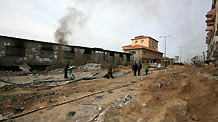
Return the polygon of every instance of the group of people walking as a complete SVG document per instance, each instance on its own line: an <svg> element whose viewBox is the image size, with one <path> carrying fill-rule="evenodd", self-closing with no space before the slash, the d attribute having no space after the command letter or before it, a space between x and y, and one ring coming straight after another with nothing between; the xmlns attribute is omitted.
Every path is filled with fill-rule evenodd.
<svg viewBox="0 0 218 122"><path fill-rule="evenodd" d="M74 67L69 67L69 63L68 61L64 69L64 78L66 79L70 78L68 79L73 80L75 79L74 70L73 71ZM132 69L134 72L134 76L136 76L138 71L138 75L139 77L141 74L142 65L140 61L139 62L137 65L136 61L134 65L132 65ZM108 66L108 72L107 76L108 80L110 78L114 78L112 72L113 74L113 68L112 63L109 63ZM146 75L148 75L149 68L150 67L146 64L144 68L145 68ZM68 71L69 73L69 78L68 75Z"/></svg>
<svg viewBox="0 0 218 122"><path fill-rule="evenodd" d="M142 75L141 74L142 65L140 61L139 60L139 64L138 65L135 61L135 63L132 67L133 72L134 70L134 76L136 76L138 71L138 76ZM146 75L148 75L149 67L146 63L145 68Z"/></svg>

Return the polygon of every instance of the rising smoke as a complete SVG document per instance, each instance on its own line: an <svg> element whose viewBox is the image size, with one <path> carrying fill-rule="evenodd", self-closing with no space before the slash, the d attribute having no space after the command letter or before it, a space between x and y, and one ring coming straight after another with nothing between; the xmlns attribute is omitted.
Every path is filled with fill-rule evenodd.
<svg viewBox="0 0 218 122"><path fill-rule="evenodd" d="M55 40L59 43L64 44L68 44L68 38L71 34L72 36L74 32L77 27L81 27L82 26L86 23L87 19L87 18L83 12L77 9L72 7L68 7L67 10L67 14L59 20L60 25L57 29L55 33Z"/></svg>

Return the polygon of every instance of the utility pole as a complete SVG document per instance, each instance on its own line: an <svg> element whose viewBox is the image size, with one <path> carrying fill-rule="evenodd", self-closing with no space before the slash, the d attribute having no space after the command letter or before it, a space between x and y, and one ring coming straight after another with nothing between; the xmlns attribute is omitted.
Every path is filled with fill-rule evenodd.
<svg viewBox="0 0 218 122"><path fill-rule="evenodd" d="M182 51L183 47L182 46L178 48L180 48L180 62L181 64L182 55Z"/></svg>
<svg viewBox="0 0 218 122"><path fill-rule="evenodd" d="M166 35L168 36L161 36L158 38L164 38L165 40L165 44L164 53L165 57L164 55L165 59L167 57L166 53L167 45L167 37L171 37L171 35ZM166 69L166 62L164 60L164 66Z"/></svg>
<svg viewBox="0 0 218 122"><path fill-rule="evenodd" d="M158 38L164 38L165 40L165 46L164 51L165 57L167 57L166 53L167 43L167 37L171 37L171 35L166 35L168 36L161 36Z"/></svg>

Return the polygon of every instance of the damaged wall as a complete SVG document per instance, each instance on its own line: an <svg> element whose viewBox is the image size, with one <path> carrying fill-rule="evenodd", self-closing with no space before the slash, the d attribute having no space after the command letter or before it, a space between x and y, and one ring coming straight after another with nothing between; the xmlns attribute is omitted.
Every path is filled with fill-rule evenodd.
<svg viewBox="0 0 218 122"><path fill-rule="evenodd" d="M82 65L88 63L106 63L113 62L113 64L118 65L127 65L131 63L132 56L130 54L126 53L112 51L95 48L82 47L76 46L64 45L53 43L42 42L38 41L22 39L18 38L2 36L0 36L0 66L16 66L27 63L30 66L51 66L54 68L62 67L69 61L71 65Z"/></svg>

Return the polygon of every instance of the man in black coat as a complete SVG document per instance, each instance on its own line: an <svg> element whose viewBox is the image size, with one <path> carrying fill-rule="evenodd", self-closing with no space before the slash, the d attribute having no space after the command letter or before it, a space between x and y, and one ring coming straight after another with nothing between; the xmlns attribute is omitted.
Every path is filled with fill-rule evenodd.
<svg viewBox="0 0 218 122"><path fill-rule="evenodd" d="M69 65L69 61L68 61L64 69L64 78L67 79L68 77L68 73Z"/></svg>
<svg viewBox="0 0 218 122"><path fill-rule="evenodd" d="M141 61L139 61L138 68L138 76L140 76L140 72L142 67Z"/></svg>
<svg viewBox="0 0 218 122"><path fill-rule="evenodd" d="M109 65L108 63L108 74L107 78L109 79L110 77L113 78L114 78L112 74L113 72L113 68L112 70L113 67L111 62Z"/></svg>
<svg viewBox="0 0 218 122"><path fill-rule="evenodd" d="M135 63L133 66L134 75L135 77L138 69L138 65Z"/></svg>

